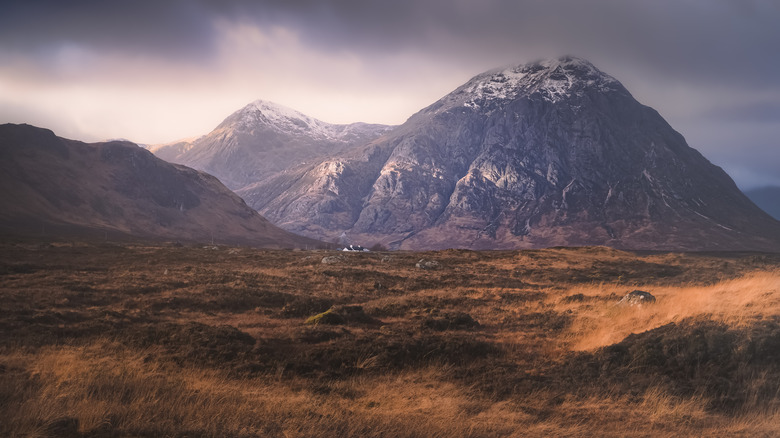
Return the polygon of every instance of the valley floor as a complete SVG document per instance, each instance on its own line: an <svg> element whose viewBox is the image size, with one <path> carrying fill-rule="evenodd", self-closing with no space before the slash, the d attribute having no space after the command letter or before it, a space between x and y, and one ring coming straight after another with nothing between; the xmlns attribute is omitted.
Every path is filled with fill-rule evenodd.
<svg viewBox="0 0 780 438"><path fill-rule="evenodd" d="M0 252L0 436L236 436L325 437L672 436L777 436L780 432L780 254L629 253L603 248L556 248L544 250L479 252L453 250L425 253L399 252L272 251L233 247L15 241L4 240ZM635 288L655 295L656 303L631 306L617 302Z"/></svg>

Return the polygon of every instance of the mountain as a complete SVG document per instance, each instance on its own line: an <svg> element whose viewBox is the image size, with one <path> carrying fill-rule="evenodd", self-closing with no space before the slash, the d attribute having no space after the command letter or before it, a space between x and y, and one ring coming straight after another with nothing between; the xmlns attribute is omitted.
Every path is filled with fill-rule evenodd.
<svg viewBox="0 0 780 438"><path fill-rule="evenodd" d="M212 176L183 166L168 163L132 143L120 141L89 144L57 137L52 131L27 125L0 124L0 183L3 189L0 195L0 233L7 235L73 235L100 237L107 236L239 244L268 247L312 247L322 243L279 229L270 223Z"/></svg>
<svg viewBox="0 0 780 438"><path fill-rule="evenodd" d="M159 157L170 162L183 164L217 176L225 185L235 190L262 180L278 171L305 164L310 160L337 154L352 146L364 144L390 130L390 126L361 123L336 125L323 122L283 106L260 100L250 104L231 115L209 134L194 140L184 141L150 148Z"/></svg>
<svg viewBox="0 0 780 438"><path fill-rule="evenodd" d="M307 159L263 171L263 175L248 176L245 166L234 176L228 166L221 170L225 180L251 182L235 190L246 202L274 223L290 231L329 241L340 238L366 245L381 243L391 248L412 249L464 248L479 249L508 249L571 245L603 245L627 249L689 250L776 250L780 243L780 223L761 211L740 191L728 175L686 144L685 140L656 111L637 102L621 83L580 58L565 57L485 72L408 119L402 126L387 129L374 139L311 153ZM208 152L214 161L232 160L232 150L249 150L227 141ZM289 143L292 152L299 153L302 146Z"/></svg>
<svg viewBox="0 0 780 438"><path fill-rule="evenodd" d="M768 186L766 187L758 188L746 191L745 194L759 207L776 219L780 220L780 186Z"/></svg>

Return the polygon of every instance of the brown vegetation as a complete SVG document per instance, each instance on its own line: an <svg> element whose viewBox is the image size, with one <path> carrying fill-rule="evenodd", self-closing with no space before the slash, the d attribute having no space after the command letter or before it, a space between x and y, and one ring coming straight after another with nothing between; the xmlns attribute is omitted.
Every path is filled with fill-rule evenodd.
<svg viewBox="0 0 780 438"><path fill-rule="evenodd" d="M0 249L0 436L442 436L770 436L780 431L780 254L635 254L600 248L486 252L454 250L428 253L383 252L345 253L330 263L321 263L329 251L274 251L212 246L153 246L58 242L6 241ZM652 293L658 301L647 306L618 306L621 297L636 288ZM439 263L435 270L415 267L421 258Z"/></svg>

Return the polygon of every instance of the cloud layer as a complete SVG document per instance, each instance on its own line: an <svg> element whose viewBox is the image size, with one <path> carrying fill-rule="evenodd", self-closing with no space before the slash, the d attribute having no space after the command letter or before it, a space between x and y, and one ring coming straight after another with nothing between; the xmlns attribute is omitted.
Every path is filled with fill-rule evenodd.
<svg viewBox="0 0 780 438"><path fill-rule="evenodd" d="M191 0L110 2L84 1L5 2L0 20L0 122L28 122L50 127L60 134L85 140L124 137L141 142L162 142L206 133L231 112L257 98L276 101L330 122L360 121L398 123L483 70L570 53L585 58L623 82L641 102L654 107L703 154L730 172L742 187L780 182L780 74L780 58L776 54L780 33L780 3L769 0L672 1L578 0L511 0L287 1Z"/></svg>

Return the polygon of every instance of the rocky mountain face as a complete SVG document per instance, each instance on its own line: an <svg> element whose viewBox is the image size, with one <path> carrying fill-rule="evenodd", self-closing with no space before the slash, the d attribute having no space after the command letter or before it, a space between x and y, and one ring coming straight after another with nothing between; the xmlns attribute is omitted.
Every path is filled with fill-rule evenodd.
<svg viewBox="0 0 780 438"><path fill-rule="evenodd" d="M381 243L391 248L412 249L466 248L479 249L507 249L570 245L603 245L628 249L700 250L777 249L780 242L780 223L763 212L739 191L728 175L687 145L683 137L671 128L656 111L637 102L617 80L602 72L585 60L567 57L482 73L400 125L373 139L318 152L273 171L236 190L238 194L275 224L300 234L327 240L342 238L365 245ZM242 170L234 177L226 166L227 179L245 182L257 178ZM227 162L236 147L221 147L225 152L213 150L211 155Z"/></svg>
<svg viewBox="0 0 780 438"><path fill-rule="evenodd" d="M95 237L159 239L211 243L226 243L270 247L314 247L322 243L281 230L270 223L212 176L183 166L167 163L134 144L122 141L88 144L58 137L51 131L27 125L0 125L0 183L3 189L0 193L0 234L41 236L62 235Z"/></svg>
<svg viewBox="0 0 780 438"><path fill-rule="evenodd" d="M746 191L745 194L759 207L776 219L780 220L780 186L767 186Z"/></svg>
<svg viewBox="0 0 780 438"><path fill-rule="evenodd" d="M305 165L311 160L321 160L325 157L337 154L352 146L365 144L392 128L387 126L362 123L343 125L328 124L283 106L264 101L255 101L231 115L209 134L191 141L186 141L150 148L157 156L167 161L186 165L216 176L231 189L236 190L260 181L283 170Z"/></svg>

